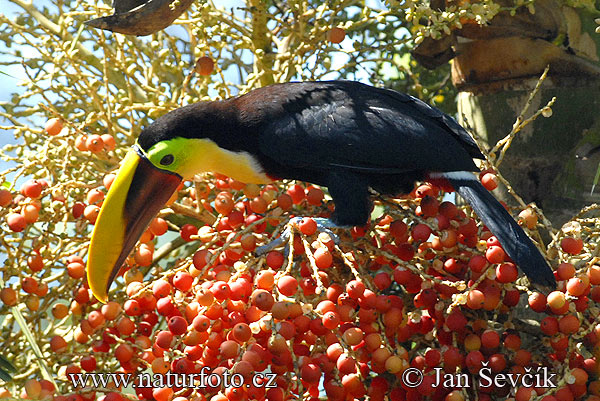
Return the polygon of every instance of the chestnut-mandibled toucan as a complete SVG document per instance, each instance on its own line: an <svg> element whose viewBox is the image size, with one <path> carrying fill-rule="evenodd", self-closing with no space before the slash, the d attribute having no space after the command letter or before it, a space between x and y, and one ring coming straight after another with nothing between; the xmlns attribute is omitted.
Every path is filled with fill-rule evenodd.
<svg viewBox="0 0 600 401"><path fill-rule="evenodd" d="M537 248L505 209L481 184L472 172L479 171L472 159L483 157L471 136L449 116L412 96L351 81L327 82L300 82L271 85L228 100L202 102L179 108L164 115L142 131L135 146L127 155L100 211L91 241L87 269L90 288L98 299L106 301L109 287L138 239L184 178L188 179L201 172L218 172L242 182L262 184L279 179L295 179L327 187L336 207L331 220L336 227L367 224L371 208L369 188L383 194L410 193L416 181L430 178L447 179L470 205L499 241L507 253L534 283L553 288L556 284L553 272Z"/></svg>

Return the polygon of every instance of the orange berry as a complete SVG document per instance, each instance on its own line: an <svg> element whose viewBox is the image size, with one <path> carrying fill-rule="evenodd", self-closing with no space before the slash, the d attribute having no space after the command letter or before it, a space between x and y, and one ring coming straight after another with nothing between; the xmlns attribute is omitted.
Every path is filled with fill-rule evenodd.
<svg viewBox="0 0 600 401"><path fill-rule="evenodd" d="M195 70L197 73L203 76L207 76L211 74L214 70L214 63L213 59L207 56L203 56L203 57L198 58L197 62L196 60Z"/></svg>
<svg viewBox="0 0 600 401"><path fill-rule="evenodd" d="M95 205L90 205L86 206L83 213L85 218L91 223L95 223L97 218L100 211L99 207Z"/></svg>
<svg viewBox="0 0 600 401"><path fill-rule="evenodd" d="M86 142L87 142L87 135L81 135L75 139L75 147L80 151L86 151L88 150Z"/></svg>
<svg viewBox="0 0 600 401"><path fill-rule="evenodd" d="M0 290L0 299L4 304L8 306L12 306L16 305L17 301L17 292L13 289L9 287L7 287Z"/></svg>
<svg viewBox="0 0 600 401"><path fill-rule="evenodd" d="M569 279L566 286L567 291L570 295L575 296L579 296L583 295L588 287L589 283L589 279L585 275L580 277L574 277Z"/></svg>
<svg viewBox="0 0 600 401"><path fill-rule="evenodd" d="M91 151L93 153L97 153L103 150L104 148L104 143L101 137L102 136L96 135L95 134L87 137L86 144L87 150Z"/></svg>
<svg viewBox="0 0 600 401"><path fill-rule="evenodd" d="M8 190L4 188L0 188L0 207L5 207L12 203L13 198L11 192Z"/></svg>
<svg viewBox="0 0 600 401"><path fill-rule="evenodd" d="M109 134L103 134L102 136L101 134L101 139L104 145L105 150L109 151L114 150L116 146L116 142L113 136Z"/></svg>
<svg viewBox="0 0 600 401"><path fill-rule="evenodd" d="M52 308L52 314L55 319L61 319L67 316L69 309L67 305L59 303L56 303Z"/></svg>
<svg viewBox="0 0 600 401"><path fill-rule="evenodd" d="M491 191L497 188L498 186L498 180L495 174L491 173L487 173L482 176L481 181L482 185L489 191Z"/></svg>
<svg viewBox="0 0 600 401"><path fill-rule="evenodd" d="M35 379L30 379L25 382L24 388L28 399L38 399L42 389L39 381Z"/></svg>
<svg viewBox="0 0 600 401"><path fill-rule="evenodd" d="M563 251L567 253L572 255L576 255L580 253L582 251L583 247L583 242L580 238L566 237L561 240L561 247Z"/></svg>
<svg viewBox="0 0 600 401"><path fill-rule="evenodd" d="M47 122L45 126L45 130L48 135L51 136L55 136L59 134L63 128L63 126L62 121L58 118L52 118L47 121Z"/></svg>
<svg viewBox="0 0 600 401"><path fill-rule="evenodd" d="M337 44L341 43L344 39L346 35L346 33L344 29L338 27L334 27L329 31L327 35L327 39L332 43Z"/></svg>
<svg viewBox="0 0 600 401"><path fill-rule="evenodd" d="M525 225L528 229L533 229L537 226L538 218L533 209L528 208L520 212L518 216L519 218L519 222L520 222Z"/></svg>
<svg viewBox="0 0 600 401"><path fill-rule="evenodd" d="M565 294L562 292L558 291L554 291L547 295L547 302L550 307L554 309L559 309L563 307L565 305L566 301Z"/></svg>

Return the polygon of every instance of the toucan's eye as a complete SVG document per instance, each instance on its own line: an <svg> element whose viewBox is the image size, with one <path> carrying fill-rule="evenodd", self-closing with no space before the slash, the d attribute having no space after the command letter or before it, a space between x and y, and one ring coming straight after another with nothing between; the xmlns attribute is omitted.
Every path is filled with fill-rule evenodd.
<svg viewBox="0 0 600 401"><path fill-rule="evenodd" d="M168 154L164 156L163 156L159 163L162 165L167 166L173 163L174 159L174 157L172 154Z"/></svg>

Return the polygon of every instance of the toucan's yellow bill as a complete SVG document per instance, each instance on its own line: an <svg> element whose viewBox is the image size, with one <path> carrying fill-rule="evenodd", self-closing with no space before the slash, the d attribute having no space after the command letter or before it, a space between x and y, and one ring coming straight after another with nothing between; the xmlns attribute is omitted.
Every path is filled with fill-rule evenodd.
<svg viewBox="0 0 600 401"><path fill-rule="evenodd" d="M102 302L106 302L108 298L108 289L119 272L122 265L150 222L158 213L167 202L182 180L179 175L156 168L145 156L141 156L136 150L132 149L128 153L121 166L117 176L111 186L102 206L94 228L88 254L87 271L88 284L95 297Z"/></svg>

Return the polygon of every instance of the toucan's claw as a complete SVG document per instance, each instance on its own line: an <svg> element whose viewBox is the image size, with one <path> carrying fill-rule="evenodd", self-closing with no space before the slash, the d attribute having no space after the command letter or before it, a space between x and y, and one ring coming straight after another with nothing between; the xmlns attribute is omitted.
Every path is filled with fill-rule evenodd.
<svg viewBox="0 0 600 401"><path fill-rule="evenodd" d="M255 253L259 256L263 255L275 249L283 244L288 242L290 234L290 228L288 225L279 237L266 244L256 248Z"/></svg>
<svg viewBox="0 0 600 401"><path fill-rule="evenodd" d="M333 233L332 228L341 229L347 229L351 227L347 226L341 226L336 224L329 219L323 218L313 218L317 224L317 229L319 232L323 232L329 235L336 245L339 245L340 239L337 234Z"/></svg>
<svg viewBox="0 0 600 401"><path fill-rule="evenodd" d="M289 253L289 247L288 243L292 227L297 227L298 224L304 217L295 217L290 219L286 227L279 237L266 244L256 248L255 253L260 256L265 254L284 244L285 244L284 253L286 257ZM317 231L327 233L337 246L340 242L340 238L330 228L348 228L346 227L337 225L329 219L323 218L313 218L317 224Z"/></svg>

